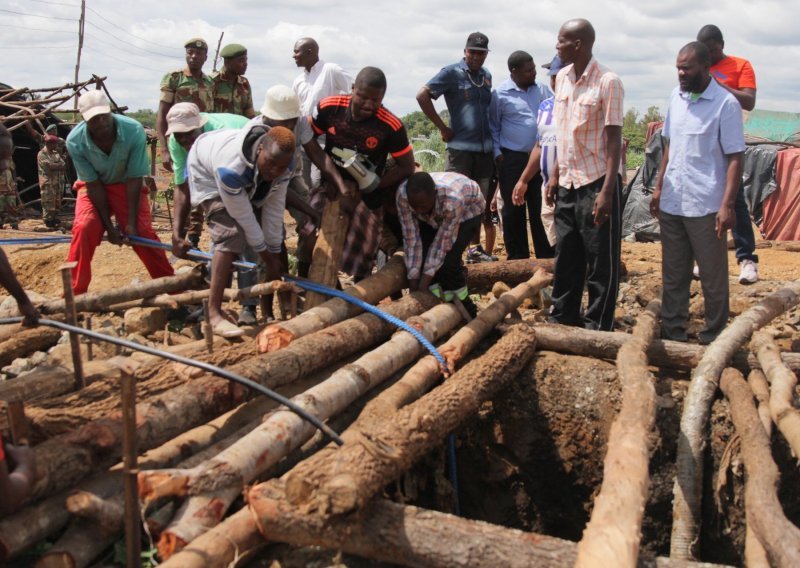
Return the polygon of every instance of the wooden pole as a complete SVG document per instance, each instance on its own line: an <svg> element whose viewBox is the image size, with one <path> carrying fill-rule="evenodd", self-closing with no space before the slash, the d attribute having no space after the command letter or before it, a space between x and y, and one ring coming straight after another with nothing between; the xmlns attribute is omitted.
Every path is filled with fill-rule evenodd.
<svg viewBox="0 0 800 568"><path fill-rule="evenodd" d="M91 338L87 336L86 340L87 348L87 360L92 362L93 358L93 342ZM87 330L92 331L92 317L90 314L86 319L85 326Z"/></svg>
<svg viewBox="0 0 800 568"><path fill-rule="evenodd" d="M13 400L6 403L7 418L12 442L14 445L27 444L29 436L29 425L25 415L24 402L20 400Z"/></svg>
<svg viewBox="0 0 800 568"><path fill-rule="evenodd" d="M224 34L224 30L220 35L216 49L215 55L213 61L213 72L217 72L217 64L219 56L220 50L221 45Z"/></svg>
<svg viewBox="0 0 800 568"><path fill-rule="evenodd" d="M140 564L141 547L140 530L140 516L137 481L138 473L138 458L136 432L136 378L124 371L122 377L122 389L123 443L123 454L124 464L123 475L125 506L125 519L126 555L128 568L138 568Z"/></svg>
<svg viewBox="0 0 800 568"><path fill-rule="evenodd" d="M84 39L85 17L86 8L85 4L85 0L81 0L81 13L79 21L79 38L74 81L76 85L78 83L80 68L81 57ZM77 110L78 107L79 89L75 89L74 104L73 109Z"/></svg>
<svg viewBox="0 0 800 568"><path fill-rule="evenodd" d="M207 298L203 298L202 303L204 314L204 320L202 326L202 330L207 347L209 353L213 353L213 344L214 340L213 335L213 329L210 323L209 302Z"/></svg>
<svg viewBox="0 0 800 568"><path fill-rule="evenodd" d="M350 218L342 212L340 206L340 200L328 201L324 210L318 238L312 256L312 261L309 271L309 279L327 286L335 286L338 276L345 241L349 228ZM322 295L309 291L306 296L305 305L306 309L312 308L324 302L327 298Z"/></svg>
<svg viewBox="0 0 800 568"><path fill-rule="evenodd" d="M77 317L71 279L72 269L77 266L77 262L64 263L60 268L64 292L64 299L67 323L72 326L77 327ZM70 331L69 335L75 379L75 384L76 390L83 389L85 385L81 355L79 337L76 333Z"/></svg>

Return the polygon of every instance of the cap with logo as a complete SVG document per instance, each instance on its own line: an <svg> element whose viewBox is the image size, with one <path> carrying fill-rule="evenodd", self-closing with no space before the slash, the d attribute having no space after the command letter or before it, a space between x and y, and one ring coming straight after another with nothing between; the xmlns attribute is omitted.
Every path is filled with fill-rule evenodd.
<svg viewBox="0 0 800 568"><path fill-rule="evenodd" d="M208 117L200 115L199 107L195 104L189 102L175 103L167 113L167 120L168 128L166 132L167 135L178 133L190 132L199 128L206 124Z"/></svg>
<svg viewBox="0 0 800 568"><path fill-rule="evenodd" d="M300 117L301 114L299 100L296 94L290 87L282 85L276 85L267 90L264 104L260 112L267 118L274 120L287 120Z"/></svg>
<svg viewBox="0 0 800 568"><path fill-rule="evenodd" d="M87 122L97 115L111 113L110 103L109 100L103 92L99 90L90 90L80 95L78 102L78 109L83 118Z"/></svg>
<svg viewBox="0 0 800 568"><path fill-rule="evenodd" d="M199 49L208 50L208 44L204 39L196 37L197 38L192 38L187 41L184 45L185 48L195 48Z"/></svg>
<svg viewBox="0 0 800 568"><path fill-rule="evenodd" d="M552 76L557 75L558 73L564 66L559 56L555 55L552 60L548 63L543 64L542 67L549 70L547 75Z"/></svg>
<svg viewBox="0 0 800 568"><path fill-rule="evenodd" d="M484 51L489 51L489 41L488 37L484 34L480 32L472 32L468 37L466 44L465 49L469 50Z"/></svg>
<svg viewBox="0 0 800 568"><path fill-rule="evenodd" d="M220 56L224 58L233 58L238 57L242 55L246 55L247 51L246 47L240 44L229 44L224 47L220 52Z"/></svg>

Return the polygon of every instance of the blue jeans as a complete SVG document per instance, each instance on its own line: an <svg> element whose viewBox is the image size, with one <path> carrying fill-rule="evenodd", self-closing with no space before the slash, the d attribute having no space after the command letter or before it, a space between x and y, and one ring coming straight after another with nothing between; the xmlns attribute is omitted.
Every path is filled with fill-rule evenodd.
<svg viewBox="0 0 800 568"><path fill-rule="evenodd" d="M754 262L758 262L758 256L754 254L755 248L755 240L750 213L745 198L743 185L740 185L736 196L735 205L735 223L732 230L735 246L737 263L740 263L744 260L750 260Z"/></svg>

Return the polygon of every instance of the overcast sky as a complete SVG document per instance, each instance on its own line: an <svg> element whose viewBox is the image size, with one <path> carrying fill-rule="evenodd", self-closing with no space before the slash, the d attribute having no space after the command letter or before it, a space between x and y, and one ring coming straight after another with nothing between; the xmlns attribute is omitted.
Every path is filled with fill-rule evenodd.
<svg viewBox="0 0 800 568"><path fill-rule="evenodd" d="M223 43L243 43L249 50L248 77L253 87L256 109L260 108L265 90L274 84L290 84L298 73L290 54L297 38L310 35L319 41L323 60L336 62L354 73L368 64L383 68L389 80L385 106L400 116L417 109L415 93L438 69L461 58L467 34L478 29L489 36L491 51L486 62L497 85L508 76L505 60L517 48L530 52L538 65L552 59L558 27L568 18L585 17L593 23L597 33L595 57L620 75L626 90L625 107L643 111L652 104L664 109L669 93L677 83L674 62L678 49L693 38L702 24L718 24L726 39L726 53L748 58L755 68L758 86L757 108L799 112L800 44L797 29L800 0L761 0L757 2L692 0L628 2L601 0L547 0L535 2L515 0L433 0L324 2L317 0L196 0L181 2L166 0L87 0L86 36L80 74L83 80L92 73L108 77L108 88L117 102L132 109L157 108L160 78L167 72L184 66L182 43L194 36L204 37L211 47L205 70L211 72L213 55L220 33L224 32ZM51 87L73 80L80 6L79 0L0 0L0 81L18 87Z"/></svg>

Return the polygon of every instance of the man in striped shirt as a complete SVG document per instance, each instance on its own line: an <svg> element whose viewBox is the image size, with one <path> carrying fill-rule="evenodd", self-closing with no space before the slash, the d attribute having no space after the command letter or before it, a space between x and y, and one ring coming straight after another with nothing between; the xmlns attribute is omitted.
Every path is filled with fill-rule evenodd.
<svg viewBox="0 0 800 568"><path fill-rule="evenodd" d="M554 111L557 127L557 165L548 183L546 201L556 203L555 219L557 236L553 294L552 318L555 322L607 331L612 330L619 282L620 236L620 178L618 173L621 149L621 131L623 120L623 86L617 75L597 62L591 54L596 35L591 24L582 18L566 21L559 31L556 49L565 67L557 74ZM588 305L581 316L581 303L584 285L588 279Z"/></svg>
<svg viewBox="0 0 800 568"><path fill-rule="evenodd" d="M480 226L482 214L485 209L485 199L479 185L468 177L454 172L432 173L418 172L411 175L398 189L396 199L397 208L402 228L407 276L411 290L428 289L448 302L457 297L473 318L478 310L469 298L462 259L463 253Z"/></svg>

